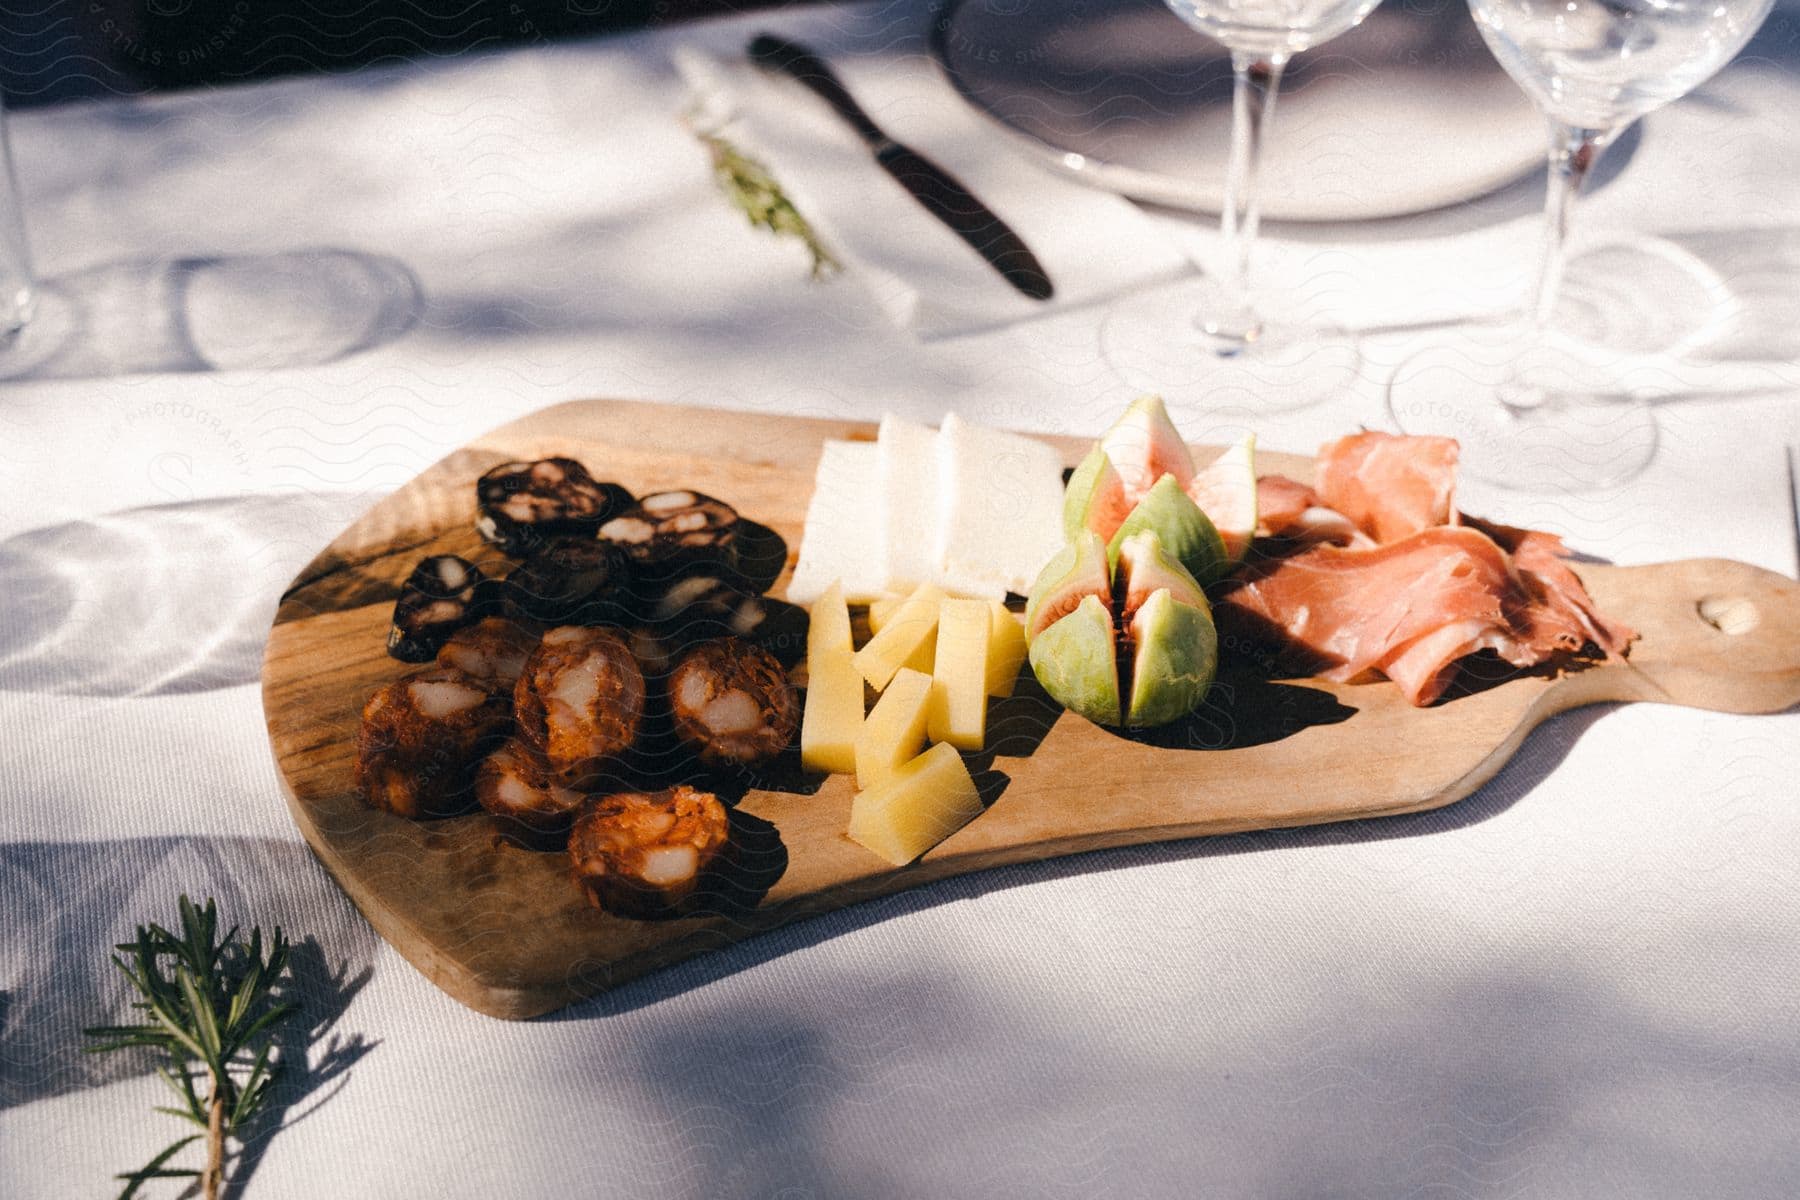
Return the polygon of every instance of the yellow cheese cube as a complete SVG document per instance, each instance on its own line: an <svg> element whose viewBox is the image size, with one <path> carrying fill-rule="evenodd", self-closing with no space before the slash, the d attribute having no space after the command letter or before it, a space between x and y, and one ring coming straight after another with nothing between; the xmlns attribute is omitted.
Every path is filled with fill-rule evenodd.
<svg viewBox="0 0 1800 1200"><path fill-rule="evenodd" d="M1027 646L1021 620L1002 603L992 602L990 611L992 623L987 652L987 672L986 693L994 697L1008 697L1012 695L1023 663L1027 655Z"/></svg>
<svg viewBox="0 0 1800 1200"><path fill-rule="evenodd" d="M969 599L947 599L941 604L933 670L933 686L928 728L930 739L975 752L984 747L990 637L993 621L989 601Z"/></svg>
<svg viewBox="0 0 1800 1200"><path fill-rule="evenodd" d="M982 813L983 807L976 785L957 751L951 745L941 743L896 769L883 783L862 792L853 798L848 833L850 838L897 867L911 862Z"/></svg>
<svg viewBox="0 0 1800 1200"><path fill-rule="evenodd" d="M930 676L908 668L900 668L868 715L855 744L855 770L858 788L871 787L887 777L899 766L919 754L926 739L931 685Z"/></svg>
<svg viewBox="0 0 1800 1200"><path fill-rule="evenodd" d="M928 647L934 645L938 612L943 593L934 584L922 584L906 599L883 627L855 656L856 665L863 676L878 691L885 689L896 672L905 667L927 672L931 669L931 651Z"/></svg>
<svg viewBox="0 0 1800 1200"><path fill-rule="evenodd" d="M808 629L808 674L801 733L801 760L807 770L847 774L855 771L855 745L863 724L863 678L854 663L848 611L840 584L834 582L811 608Z"/></svg>
<svg viewBox="0 0 1800 1200"><path fill-rule="evenodd" d="M904 598L894 597L874 600L868 605L867 620L871 634L879 633L881 629L904 602Z"/></svg>

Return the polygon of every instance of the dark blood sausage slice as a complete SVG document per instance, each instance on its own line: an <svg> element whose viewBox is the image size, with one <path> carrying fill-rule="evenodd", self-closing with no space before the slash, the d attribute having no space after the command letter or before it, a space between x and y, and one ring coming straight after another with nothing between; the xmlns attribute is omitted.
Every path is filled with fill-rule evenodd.
<svg viewBox="0 0 1800 1200"><path fill-rule="evenodd" d="M668 696L676 738L708 766L755 766L773 759L791 744L799 726L800 708L796 692L778 661L765 650L731 637L697 645L678 660L668 680Z"/></svg>
<svg viewBox="0 0 1800 1200"><path fill-rule="evenodd" d="M632 606L631 582L634 568L628 555L621 548L592 538L562 537L551 540L506 576L506 603L508 610L529 618L556 624L617 624L625 621Z"/></svg>
<svg viewBox="0 0 1800 1200"><path fill-rule="evenodd" d="M388 654L404 662L430 662L450 633L477 618L484 579L482 572L468 561L452 554L421 559L403 585L395 606L387 644Z"/></svg>
<svg viewBox="0 0 1800 1200"><path fill-rule="evenodd" d="M681 644L724 635L746 636L759 628L768 614L762 597L746 587L731 572L699 573L686 575L671 582L648 602L641 615L671 640Z"/></svg>
<svg viewBox="0 0 1800 1200"><path fill-rule="evenodd" d="M735 545L738 573L746 585L757 594L765 594L771 589L787 565L788 547L784 538L768 526L740 517L735 538Z"/></svg>
<svg viewBox="0 0 1800 1200"><path fill-rule="evenodd" d="M475 795L478 802L493 818L499 831L531 847L559 848L585 798L583 793L559 784L544 758L528 741L515 737L484 759L475 775Z"/></svg>
<svg viewBox="0 0 1800 1200"><path fill-rule="evenodd" d="M438 651L437 662L440 666L459 670L495 690L509 695L540 638L539 631L505 618L489 616L454 632Z"/></svg>
<svg viewBox="0 0 1800 1200"><path fill-rule="evenodd" d="M620 546L639 564L649 569L642 573L647 578L674 578L690 565L729 566L736 562L739 516L729 504L690 490L651 493L600 526L599 539Z"/></svg>
<svg viewBox="0 0 1800 1200"><path fill-rule="evenodd" d="M607 520L633 503L631 493L616 483L596 481L578 460L555 457L529 462L509 462L487 471L477 482L478 514L475 527L483 538L510 555L525 556L554 536L573 535L591 536Z"/></svg>
<svg viewBox="0 0 1800 1200"><path fill-rule="evenodd" d="M558 781L567 786L591 790L615 768L618 759L636 743L643 720L646 692L643 673L626 641L617 631L571 626L549 630L527 662L513 693L518 732L544 757Z"/></svg>
<svg viewBox="0 0 1800 1200"><path fill-rule="evenodd" d="M395 680L375 692L363 708L353 779L366 804L412 818L441 817L467 810L472 804L472 769L504 734L510 721L507 700L480 681L453 669L433 668Z"/></svg>
<svg viewBox="0 0 1800 1200"><path fill-rule="evenodd" d="M568 849L575 879L595 906L621 916L652 917L678 911L700 888L709 868L718 862L729 841L729 816L717 796L684 785L652 793L622 792L588 801L573 824Z"/></svg>

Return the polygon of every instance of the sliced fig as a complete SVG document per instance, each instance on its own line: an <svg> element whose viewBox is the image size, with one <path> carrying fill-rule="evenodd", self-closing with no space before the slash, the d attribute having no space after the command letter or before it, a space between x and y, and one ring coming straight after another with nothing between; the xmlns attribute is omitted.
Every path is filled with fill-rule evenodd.
<svg viewBox="0 0 1800 1200"><path fill-rule="evenodd" d="M1234 567L1242 562L1254 536L1258 521L1257 484L1254 458L1255 434L1248 434L1194 476L1186 489L1187 494L1210 520L1221 537L1229 564Z"/></svg>
<svg viewBox="0 0 1800 1200"><path fill-rule="evenodd" d="M1122 480L1102 447L1096 444L1072 474L1065 489L1063 519L1066 539L1074 540L1083 530L1090 530L1103 539L1110 538L1129 513L1133 502L1126 494Z"/></svg>
<svg viewBox="0 0 1800 1200"><path fill-rule="evenodd" d="M1205 598L1196 591L1196 604L1177 599L1171 588L1158 588L1138 607L1125 628L1130 657L1129 701L1123 717L1125 726L1142 728L1163 725L1187 715L1199 705L1214 679L1217 660L1217 636Z"/></svg>
<svg viewBox="0 0 1800 1200"><path fill-rule="evenodd" d="M1097 535L1090 532L1079 535L1044 566L1029 593L1025 618L1026 633L1028 640L1075 610L1085 596L1096 596L1104 603L1111 603L1111 583L1105 547Z"/></svg>
<svg viewBox="0 0 1800 1200"><path fill-rule="evenodd" d="M1177 601L1201 608L1209 607L1203 591L1189 572L1165 551L1158 537L1153 531L1145 530L1129 536L1120 546L1114 589L1120 623L1126 627L1155 592L1166 589Z"/></svg>
<svg viewBox="0 0 1800 1200"><path fill-rule="evenodd" d="M1171 420L1161 397L1146 394L1135 400L1101 438L1099 444L1119 476L1127 494L1134 499L1142 497L1165 475L1174 475L1178 487L1185 488L1195 471L1191 453Z"/></svg>
<svg viewBox="0 0 1800 1200"><path fill-rule="evenodd" d="M1206 515L1186 494L1175 475L1164 475L1138 504L1113 535L1107 550L1109 561L1116 563L1122 543L1134 534L1147 530L1155 532L1165 551L1182 564L1203 587L1225 577L1232 568L1223 539Z"/></svg>
<svg viewBox="0 0 1800 1200"><path fill-rule="evenodd" d="M1101 725L1116 726L1121 723L1120 689L1113 617L1105 602L1098 595L1086 594L1071 612L1043 628L1030 642L1028 658L1038 679L1049 695L1065 707Z"/></svg>

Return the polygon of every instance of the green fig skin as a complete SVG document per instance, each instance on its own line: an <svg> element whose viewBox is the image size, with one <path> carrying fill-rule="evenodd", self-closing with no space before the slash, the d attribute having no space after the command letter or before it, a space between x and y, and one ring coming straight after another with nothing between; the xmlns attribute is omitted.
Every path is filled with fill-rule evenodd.
<svg viewBox="0 0 1800 1200"><path fill-rule="evenodd" d="M1074 471L1065 489L1063 515L1064 537L1073 541L1085 531L1092 531L1103 540L1110 538L1133 506L1125 493L1123 483L1104 450L1097 443Z"/></svg>
<svg viewBox="0 0 1800 1200"><path fill-rule="evenodd" d="M1038 681L1052 698L1069 710L1101 725L1118 727L1122 717L1112 614L1098 596L1087 595L1073 612L1043 629L1030 642L1028 657Z"/></svg>
<svg viewBox="0 0 1800 1200"><path fill-rule="evenodd" d="M1211 610L1200 585L1185 568L1167 554L1154 530L1142 530L1123 539L1120 545L1115 576L1115 597L1119 600L1118 611L1121 620L1128 623L1153 593L1166 589L1177 602Z"/></svg>
<svg viewBox="0 0 1800 1200"><path fill-rule="evenodd" d="M1167 588L1153 592L1131 621L1129 630L1133 648L1130 699L1124 722L1127 727L1142 728L1164 725L1188 715L1202 703L1215 677L1217 662L1217 633L1203 597L1199 606L1177 601Z"/></svg>
<svg viewBox="0 0 1800 1200"><path fill-rule="evenodd" d="M1042 568L1028 595L1025 616L1025 629L1028 640L1073 610L1084 596L1097 596L1104 602L1110 601L1111 581L1106 549L1098 536L1090 532L1081 532Z"/></svg>
<svg viewBox="0 0 1800 1200"><path fill-rule="evenodd" d="M1156 534L1164 550L1184 567L1203 588L1222 579L1233 569L1223 540L1211 521L1186 494L1178 480L1172 475L1164 475L1114 533L1107 549L1109 563L1116 564L1120 547L1131 535L1148 530Z"/></svg>

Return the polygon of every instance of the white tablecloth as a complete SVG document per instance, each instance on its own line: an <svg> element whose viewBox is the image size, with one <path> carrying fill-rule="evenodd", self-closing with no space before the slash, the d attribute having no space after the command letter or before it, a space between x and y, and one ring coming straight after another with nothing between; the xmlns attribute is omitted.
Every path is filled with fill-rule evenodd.
<svg viewBox="0 0 1800 1200"><path fill-rule="evenodd" d="M81 1057L78 1028L121 1011L108 945L188 892L218 896L230 919L282 924L297 935L317 1039L283 1094L285 1128L255 1146L250 1196L1779 1196L1800 1172L1800 949L1793 896L1800 873L1800 712L1750 719L1659 707L1587 709L1549 722L1476 797L1430 815L1098 854L963 878L823 917L671 969L545 1020L507 1025L459 1008L375 937L307 852L286 815L265 741L255 672L276 596L291 574L361 509L470 436L550 402L594 394L800 413L969 417L1031 429L1096 432L1128 395L1098 353L1099 310L927 346L891 324L852 280L812 285L796 247L753 232L717 198L700 152L672 118L682 101L668 51L689 39L727 50L764 25L878 47L928 18L907 5L800 13L183 95L25 112L12 125L38 267L73 296L108 295L36 379L0 391L0 1186L5 1197L93 1196L175 1136L153 1079L128 1062ZM1663 405L1663 444L1649 473L1613 491L1535 500L1469 486L1467 508L1561 531L1581 550L1628 563L1715 553L1794 571L1782 446L1800 438L1793 393ZM1700 93L1649 118L1623 171L1592 197L1583 224L1610 232L1714 230L1766 263L1800 211L1800 86L1791 7L1748 55ZM1401 278L1419 307L1456 301L1482 254L1531 252L1537 188L1528 182L1470 207L1380 225L1275 229L1289 251L1329 262L1339 305ZM1295 450L1384 416L1374 381L1334 404L1255 422L1266 444ZM1197 441L1242 420L1176 404ZM1207 243L1205 224L1160 216L1171 238ZM1373 339L1375 376L1408 342ZM188 325L156 325L176 295Z"/></svg>

